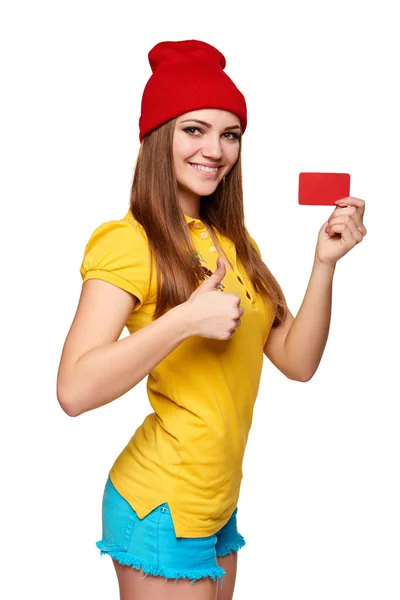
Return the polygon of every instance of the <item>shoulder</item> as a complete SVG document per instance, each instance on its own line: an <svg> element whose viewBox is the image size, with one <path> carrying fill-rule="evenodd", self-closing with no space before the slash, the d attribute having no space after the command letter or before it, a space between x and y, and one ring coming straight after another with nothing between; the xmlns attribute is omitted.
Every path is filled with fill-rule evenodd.
<svg viewBox="0 0 400 600"><path fill-rule="evenodd" d="M148 246L147 237L143 228L134 218L130 210L122 219L104 222L95 228L91 234L85 247L81 270L82 277L88 270L95 269L114 269L123 268L129 265L137 264L139 262L147 261L149 252Z"/></svg>
<svg viewBox="0 0 400 600"><path fill-rule="evenodd" d="M125 249L143 247L147 246L147 237L143 227L136 221L130 210L124 217L118 220L112 220L104 222L97 226L91 234L86 246L86 251L97 246L100 250L111 250L123 245Z"/></svg>
<svg viewBox="0 0 400 600"><path fill-rule="evenodd" d="M147 241L145 231L141 226L134 218L130 210L122 219L103 222L94 229L86 246L92 245L92 246L100 243L105 247L108 245L114 245L120 243L127 244L128 246L133 244Z"/></svg>

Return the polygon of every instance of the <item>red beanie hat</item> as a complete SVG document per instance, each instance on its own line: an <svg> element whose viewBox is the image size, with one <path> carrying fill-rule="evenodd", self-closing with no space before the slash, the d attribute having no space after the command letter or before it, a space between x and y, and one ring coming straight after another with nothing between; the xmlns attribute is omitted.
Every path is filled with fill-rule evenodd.
<svg viewBox="0 0 400 600"><path fill-rule="evenodd" d="M140 143L146 134L169 120L187 112L204 108L215 108L229 111L237 115L241 121L242 133L246 130L247 116L245 98L233 82L223 70L226 64L225 56L214 47L204 42L195 40L160 42L149 51L148 58L153 73L147 83L143 93L141 107L141 115L139 121L139 135Z"/></svg>

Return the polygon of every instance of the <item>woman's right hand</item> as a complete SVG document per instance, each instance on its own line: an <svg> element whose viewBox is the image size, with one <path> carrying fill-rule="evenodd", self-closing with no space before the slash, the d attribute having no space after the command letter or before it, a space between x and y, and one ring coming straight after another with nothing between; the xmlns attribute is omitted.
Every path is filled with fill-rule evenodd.
<svg viewBox="0 0 400 600"><path fill-rule="evenodd" d="M188 300L182 304L186 311L186 317L188 329L191 335L197 335L201 337L223 340L230 339L241 323L241 318L244 313L243 309L240 305L240 295L218 291L218 286L226 274L226 264L220 259L217 260L217 268L213 274L208 278L193 292Z"/></svg>

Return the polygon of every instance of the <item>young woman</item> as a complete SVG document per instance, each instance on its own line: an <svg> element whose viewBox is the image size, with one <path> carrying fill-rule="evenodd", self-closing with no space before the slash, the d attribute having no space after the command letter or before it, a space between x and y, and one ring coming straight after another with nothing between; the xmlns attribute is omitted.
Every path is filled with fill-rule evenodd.
<svg viewBox="0 0 400 600"><path fill-rule="evenodd" d="M58 376L58 399L66 414L76 416L117 399L146 377L148 394L153 409L112 465L105 487L103 501L103 536L96 546L112 558L118 580L121 600L141 599L230 600L234 591L238 551L245 543L237 528L236 514L242 473L242 463L261 374L264 353L287 378L308 382L318 367L328 336L333 278L336 261L362 240L366 232L363 222L364 201L349 197L320 229L311 277L302 306L296 318L289 312L280 286L262 260L259 249L245 227L240 157L241 139L247 125L246 100L225 72L225 58L216 48L197 40L158 43L148 54L153 73L144 90L139 124L141 144L133 179L130 208L123 218L101 224L93 233L86 247L80 273L84 281L78 308L63 349ZM119 340L125 325L131 335Z"/></svg>

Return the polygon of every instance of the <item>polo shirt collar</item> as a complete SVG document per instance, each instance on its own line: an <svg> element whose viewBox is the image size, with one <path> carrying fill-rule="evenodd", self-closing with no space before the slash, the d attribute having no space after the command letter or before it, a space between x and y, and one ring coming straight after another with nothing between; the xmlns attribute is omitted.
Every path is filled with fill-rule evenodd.
<svg viewBox="0 0 400 600"><path fill-rule="evenodd" d="M187 224L189 224L195 221L199 221L200 220L189 216L185 214L184 213L185 220Z"/></svg>

